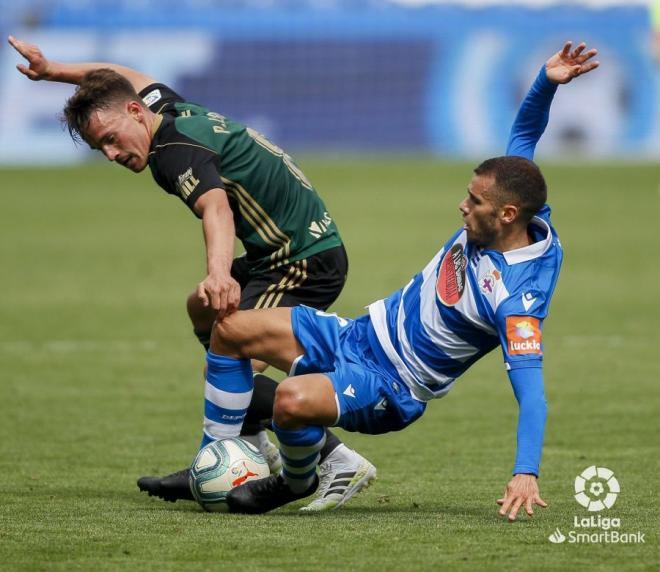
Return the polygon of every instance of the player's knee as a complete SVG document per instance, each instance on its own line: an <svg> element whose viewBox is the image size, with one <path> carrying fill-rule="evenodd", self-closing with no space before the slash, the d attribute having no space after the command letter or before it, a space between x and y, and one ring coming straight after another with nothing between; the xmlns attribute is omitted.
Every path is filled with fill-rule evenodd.
<svg viewBox="0 0 660 572"><path fill-rule="evenodd" d="M289 382L289 380L285 380L279 384L275 393L275 400L273 408L273 418L276 424L283 428L291 428L297 424L302 418L305 407L305 401L301 393L296 390L295 384Z"/></svg>
<svg viewBox="0 0 660 572"><path fill-rule="evenodd" d="M193 292L187 297L186 304L187 313L193 325L195 330L203 330L210 331L214 321L216 313L209 307L204 307L202 303L199 299L196 292Z"/></svg>
<svg viewBox="0 0 660 572"><path fill-rule="evenodd" d="M186 306L187 312L192 322L194 323L200 311L201 302L197 295L195 291L187 297L186 302Z"/></svg>
<svg viewBox="0 0 660 572"><path fill-rule="evenodd" d="M211 340L211 351L218 354L241 359L250 357L246 351L246 343L245 336L241 334L241 329L237 323L240 319L240 313L234 313L221 320L217 320L213 325Z"/></svg>
<svg viewBox="0 0 660 572"><path fill-rule="evenodd" d="M224 355L228 355L236 357L244 357L236 354L240 350L240 346L232 335L233 329L232 320L232 316L226 316L224 320L216 320L213 325L213 330L211 333L211 351L218 354Z"/></svg>

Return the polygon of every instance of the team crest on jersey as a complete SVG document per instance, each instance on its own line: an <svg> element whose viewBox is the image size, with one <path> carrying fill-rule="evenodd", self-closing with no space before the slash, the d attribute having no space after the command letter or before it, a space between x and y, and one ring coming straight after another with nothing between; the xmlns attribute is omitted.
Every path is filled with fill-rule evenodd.
<svg viewBox="0 0 660 572"><path fill-rule="evenodd" d="M538 318L527 316L510 316L506 318L507 347L509 355L533 354L542 355L541 344L541 332Z"/></svg>
<svg viewBox="0 0 660 572"><path fill-rule="evenodd" d="M464 248L462 244L456 243L452 247L445 255L440 266L436 288L437 294L442 303L448 306L453 306L459 302L465 290L467 258L464 253Z"/></svg>
<svg viewBox="0 0 660 572"><path fill-rule="evenodd" d="M501 274L497 269L493 269L480 277L479 282L479 287L482 293L486 295L492 294L494 292L496 284L501 278Z"/></svg>

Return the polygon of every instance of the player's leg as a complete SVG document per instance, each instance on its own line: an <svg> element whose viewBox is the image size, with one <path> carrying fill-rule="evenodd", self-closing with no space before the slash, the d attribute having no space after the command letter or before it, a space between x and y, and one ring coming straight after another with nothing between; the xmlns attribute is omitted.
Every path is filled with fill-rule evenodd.
<svg viewBox="0 0 660 572"><path fill-rule="evenodd" d="M320 452L320 461L319 468L320 484L316 494L309 504L300 509L306 511L319 511L330 510L342 505L352 495L368 484L369 477L373 477L376 473L375 467L359 453L345 445L333 431L326 429L325 443ZM304 280L293 287L280 288L281 293L271 290L272 294L266 302L274 303L279 306L290 306L303 305L325 311L335 300L343 288L348 270L348 261L344 247L337 247L308 258L305 265L300 267L304 272ZM256 375L252 406L260 397L263 385L259 386ZM247 419L244 427L249 426Z"/></svg>
<svg viewBox="0 0 660 572"><path fill-rule="evenodd" d="M178 500L194 500L189 484L190 468L186 468L164 476L146 476L139 478L137 483L140 490L147 492L151 496L157 496L167 501L174 502ZM193 332L207 352L209 350L211 334L217 313L213 308L203 305L195 291L188 296L186 304L188 314L193 326ZM216 390L207 381L207 364L204 368L205 388L205 419L215 431L215 435L209 436L206 432L202 434L201 447L212 440L235 435L236 424L222 423L223 412L214 405L212 400ZM270 442L258 425L254 432L253 444L257 446L269 462L269 466L277 471L282 467L277 447ZM231 270L232 277L241 285L242 305L247 300L249 306L251 293L248 287L249 279L249 270L245 257L238 257L233 262ZM231 385L237 381L227 380L227 389L233 389L236 407L249 402L253 392L252 383L246 385L239 377L236 385ZM266 399L271 393L270 412L274 396L274 388L270 388L277 383L264 375L264 379L256 379L254 383L257 387L265 387ZM263 442L259 445L259 436ZM243 402L236 404L236 399Z"/></svg>
<svg viewBox="0 0 660 572"><path fill-rule="evenodd" d="M375 366L355 362L355 358L367 353L347 351L344 342L334 350L339 357L334 371L328 374L314 373L287 378L279 386L276 395L273 425L279 440L284 466L282 474L246 484L231 491L227 499L231 511L242 513L263 513L310 495L318 485L316 470L324 436L323 427L338 425L350 430L375 434L401 429L419 417L426 405L413 399L403 384ZM347 493L334 498L334 506L340 506L375 478L375 472L364 474L364 485L359 487L349 476L345 477ZM357 336L352 336L350 344L355 344ZM305 343L306 353L312 353L309 347ZM329 498L335 493L328 492Z"/></svg>
<svg viewBox="0 0 660 572"><path fill-rule="evenodd" d="M332 304L342 290L348 269L348 261L344 247L337 247L273 270L250 275L244 259L240 258L236 260L232 269L233 274L242 286L240 309L280 307L289 307L302 304L314 308L325 310ZM337 507L351 489L346 483L357 483L359 487L366 483L365 476L375 474L375 467L359 453L349 448L330 430L326 430L325 443L320 452L319 472L321 480L317 499L312 500L308 510L320 511ZM262 427L271 427L271 421L276 382L267 376L255 374L252 399L240 435L258 447L269 463L272 472L278 472L281 467L281 461L277 447L269 439ZM264 362L252 359L254 371L263 371ZM329 495L325 494L330 490L334 492Z"/></svg>
<svg viewBox="0 0 660 572"><path fill-rule="evenodd" d="M239 311L216 323L212 331L210 349L207 355L203 444L212 440L238 436L251 399L254 382L250 360L251 356L266 361L283 370L288 370L296 357L303 351L292 333L289 307L276 309ZM138 480L138 488L168 501L194 500L188 484L189 467L164 477L143 477Z"/></svg>
<svg viewBox="0 0 660 572"><path fill-rule="evenodd" d="M310 495L317 487L316 467L320 459L319 452L323 446L324 433L323 427L337 424L342 398L353 402L346 410L357 407L370 413L378 403L373 396L381 395L373 389L374 381L383 377L358 363L363 352L369 346L365 335L360 335L365 325L364 319L353 321L298 306L291 313L291 325L294 335L304 350L296 360L293 373L300 374L286 379L277 389L274 412L274 428L279 439L284 466L283 474L263 480L257 485L239 490L227 499L233 512L255 513L268 511L299 498ZM340 506L375 478L375 469L369 464L357 479L345 474L342 483L344 490L335 497L329 508ZM339 396L335 376L347 381L343 396ZM352 348L352 344L358 347L357 353ZM270 356L263 356L270 362ZM346 427L353 427L348 421Z"/></svg>
<svg viewBox="0 0 660 572"><path fill-rule="evenodd" d="M320 254L270 274L259 275L251 279L244 257L236 259L232 267L232 274L242 286L241 308L248 308L258 305L277 305L288 306L300 303L325 308L331 304L338 295L344 283L347 270L347 259L342 246ZM317 511L335 508L347 500L356 486L358 492L376 473L375 467L357 452L345 446L334 433L326 430L325 443L320 453L320 472L322 485L318 497L306 509ZM245 398L252 390L252 399L245 415L241 437L252 442L266 457L272 472L280 471L281 462L278 450L269 440L263 428L264 424L270 427L276 383L267 376L256 374L253 388L248 384L231 386L235 398ZM218 388L206 376L205 427L202 446L213 440L234 435L239 412L233 409L231 422L227 423L226 414L217 403ZM188 487L188 468L163 477L143 477L137 482L140 488L167 500L193 499ZM207 349L210 342L210 332L216 313L200 304L195 292L188 299L188 310L196 336ZM211 379L223 386L233 383L230 376L223 380L225 373L222 364L214 363ZM252 360L253 365L263 369L264 362Z"/></svg>
<svg viewBox="0 0 660 572"><path fill-rule="evenodd" d="M287 379L280 384L276 393L273 427L278 437L284 467L282 473L253 482L258 486L246 487L238 487L226 498L231 511L254 514L267 512L289 503L309 496L315 492L319 483L317 468L326 437L325 427L334 424L337 418L337 409L334 389L329 379L324 374L310 374Z"/></svg>
<svg viewBox="0 0 660 572"><path fill-rule="evenodd" d="M269 440L264 427L272 417L272 408L277 381L261 373L269 366L265 362L253 360L252 367L254 374L254 386L252 397L240 435L260 450L268 462L271 472L279 471L282 467L277 447ZM195 291L187 298L187 310L192 323L195 335L207 351L209 350L211 333L216 314L214 310L202 305ZM250 282L247 267L243 258L237 258L232 267L232 275L241 285L241 298L240 309L252 309L265 286L261 289L260 283ZM200 447L214 439L203 433Z"/></svg>
<svg viewBox="0 0 660 572"><path fill-rule="evenodd" d="M244 256L235 259L232 268L232 275L241 285L241 299L239 308L243 310L258 308L287 307L303 304L324 310L336 299L344 285L348 266L347 257L343 247L337 247L273 270L252 272ZM270 427L276 381L262 373L268 365L262 361L252 359L252 366L255 373L252 399L239 436L258 447L268 462L271 472L278 472L282 467L278 449L269 439L263 427ZM213 313L201 306L194 292L188 299L188 309L196 334L208 350L211 330L214 319ZM335 435L328 433L322 456L323 460L342 443ZM363 461L359 456L342 446L335 454L351 455ZM207 435L202 441L202 446L210 440ZM209 431L214 427L209 425Z"/></svg>

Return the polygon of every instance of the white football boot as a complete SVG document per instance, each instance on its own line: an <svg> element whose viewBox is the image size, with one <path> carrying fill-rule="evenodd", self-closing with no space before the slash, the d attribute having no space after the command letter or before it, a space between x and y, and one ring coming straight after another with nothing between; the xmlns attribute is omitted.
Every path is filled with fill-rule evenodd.
<svg viewBox="0 0 660 572"><path fill-rule="evenodd" d="M255 435L241 436L241 438L258 448L268 464L271 474L278 474L282 469L282 459L278 448L275 444L271 442L266 431L262 430Z"/></svg>
<svg viewBox="0 0 660 572"><path fill-rule="evenodd" d="M312 502L299 510L306 512L316 512L333 510L340 507L356 494L365 489L376 479L376 467L354 450L348 448L343 444L339 444L319 466L320 483Z"/></svg>

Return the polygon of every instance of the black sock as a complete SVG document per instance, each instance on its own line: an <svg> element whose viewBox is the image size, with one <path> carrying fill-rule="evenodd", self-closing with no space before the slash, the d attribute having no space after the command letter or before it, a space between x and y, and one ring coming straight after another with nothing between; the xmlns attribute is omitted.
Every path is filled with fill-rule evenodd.
<svg viewBox="0 0 660 572"><path fill-rule="evenodd" d="M210 348L211 331L201 331L193 330L194 334L198 340L203 346L207 352Z"/></svg>
<svg viewBox="0 0 660 572"><path fill-rule="evenodd" d="M261 373L254 375L254 388L251 402L249 407L242 427L241 434L243 436L255 435L266 427L270 426L272 420L275 392L278 385L276 381Z"/></svg>
<svg viewBox="0 0 660 572"><path fill-rule="evenodd" d="M323 448L319 451L320 457L319 463L323 462L332 451L338 446L343 443L336 435L326 428L325 432L326 440Z"/></svg>

